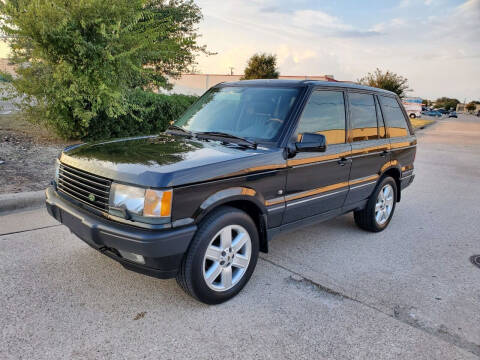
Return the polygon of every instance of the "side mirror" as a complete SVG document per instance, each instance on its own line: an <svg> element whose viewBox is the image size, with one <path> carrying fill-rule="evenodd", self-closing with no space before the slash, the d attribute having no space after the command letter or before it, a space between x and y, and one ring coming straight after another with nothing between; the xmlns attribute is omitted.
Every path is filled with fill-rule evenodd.
<svg viewBox="0 0 480 360"><path fill-rule="evenodd" d="M327 146L326 142L326 138L323 134L311 133L304 133L302 137L301 142L296 142L295 147L297 152L325 152Z"/></svg>

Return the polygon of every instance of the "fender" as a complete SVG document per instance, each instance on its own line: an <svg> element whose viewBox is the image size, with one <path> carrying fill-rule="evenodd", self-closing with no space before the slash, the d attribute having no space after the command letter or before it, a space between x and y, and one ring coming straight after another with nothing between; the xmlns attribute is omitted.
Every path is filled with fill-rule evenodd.
<svg viewBox="0 0 480 360"><path fill-rule="evenodd" d="M197 223L203 219L206 215L216 208L224 204L241 201L244 204L248 204L255 209L256 216L252 216L251 210L249 214L257 225L260 239L260 251L268 254L267 223L267 209L264 204L264 197L258 193L254 189L243 187L233 187L218 191L207 198L194 213L195 222Z"/></svg>
<svg viewBox="0 0 480 360"><path fill-rule="evenodd" d="M397 186L397 202L400 202L401 198L401 192L400 179L402 175L402 169L399 164L397 160L392 160L384 164L380 170L379 175L379 179L380 179L388 172L394 171L398 172L398 177L394 178L396 180Z"/></svg>
<svg viewBox="0 0 480 360"><path fill-rule="evenodd" d="M196 222L201 221L202 218L215 208L226 203L236 201L247 201L253 203L259 210L262 215L267 215L267 210L264 204L263 196L251 188L243 187L233 187L226 189L220 190L211 195L205 200L203 202L195 212L194 217Z"/></svg>

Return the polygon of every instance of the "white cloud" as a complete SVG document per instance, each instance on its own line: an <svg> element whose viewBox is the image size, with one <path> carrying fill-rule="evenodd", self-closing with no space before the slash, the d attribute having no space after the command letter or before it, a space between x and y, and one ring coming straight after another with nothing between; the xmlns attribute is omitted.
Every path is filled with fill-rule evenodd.
<svg viewBox="0 0 480 360"><path fill-rule="evenodd" d="M248 58L255 52L277 53L280 72L286 75L311 75L334 74L337 79L355 80L377 67L390 70L407 77L416 95L433 98L445 95L471 99L480 97L478 82L480 75L480 41L480 28L477 21L480 16L480 0L469 0L451 11L444 11L437 16L426 17L417 13L414 18L400 17L383 21L368 29L356 28L343 20L324 11L308 10L286 11L278 6L278 2L271 0L259 0L248 2L233 0L221 2L210 0L198 0L206 18L200 28L205 44L219 55L199 58L199 68L206 73L227 73L229 66L235 67L236 74L242 72Z"/></svg>

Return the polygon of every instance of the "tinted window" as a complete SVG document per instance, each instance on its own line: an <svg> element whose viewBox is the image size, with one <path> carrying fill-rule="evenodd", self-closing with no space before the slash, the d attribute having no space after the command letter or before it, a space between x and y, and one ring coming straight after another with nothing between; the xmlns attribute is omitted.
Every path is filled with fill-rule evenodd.
<svg viewBox="0 0 480 360"><path fill-rule="evenodd" d="M407 124L403 113L398 103L395 98L392 98L383 96L379 96L380 102L381 103L384 117L387 128L387 133L389 137L398 137L407 136L409 132Z"/></svg>
<svg viewBox="0 0 480 360"><path fill-rule="evenodd" d="M277 139L291 109L296 100L299 90L295 88L251 87L224 87L212 89L204 95L183 114L181 118L176 121L175 125L194 132L216 131L258 140L273 141Z"/></svg>
<svg viewBox="0 0 480 360"><path fill-rule="evenodd" d="M352 131L351 132L351 137L352 141L360 141L378 139L378 133L375 103L373 95L356 93L349 93L350 118Z"/></svg>
<svg viewBox="0 0 480 360"><path fill-rule="evenodd" d="M297 134L299 141L302 134L306 132L324 134L328 144L336 144L345 142L345 113L343 92L325 91L315 91L309 99L301 116L297 130Z"/></svg>

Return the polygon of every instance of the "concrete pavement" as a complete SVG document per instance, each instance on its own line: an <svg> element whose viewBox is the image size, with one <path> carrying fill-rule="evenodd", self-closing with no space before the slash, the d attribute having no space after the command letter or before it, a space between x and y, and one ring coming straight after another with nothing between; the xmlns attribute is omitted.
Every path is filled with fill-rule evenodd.
<svg viewBox="0 0 480 360"><path fill-rule="evenodd" d="M262 256L252 279L240 295L225 304L210 307L196 302L184 294L173 280L161 281L124 270L120 265L93 250L48 217L44 209L0 216L0 357L4 359L100 358L211 359L225 358L294 359L477 359L480 355L480 270L468 262L469 255L480 254L479 194L476 188L480 178L480 121L476 118L461 117L440 122L419 135L415 183L405 191L388 230L378 234L370 234L357 229L350 214L331 221L279 236L270 244L270 253Z"/></svg>

